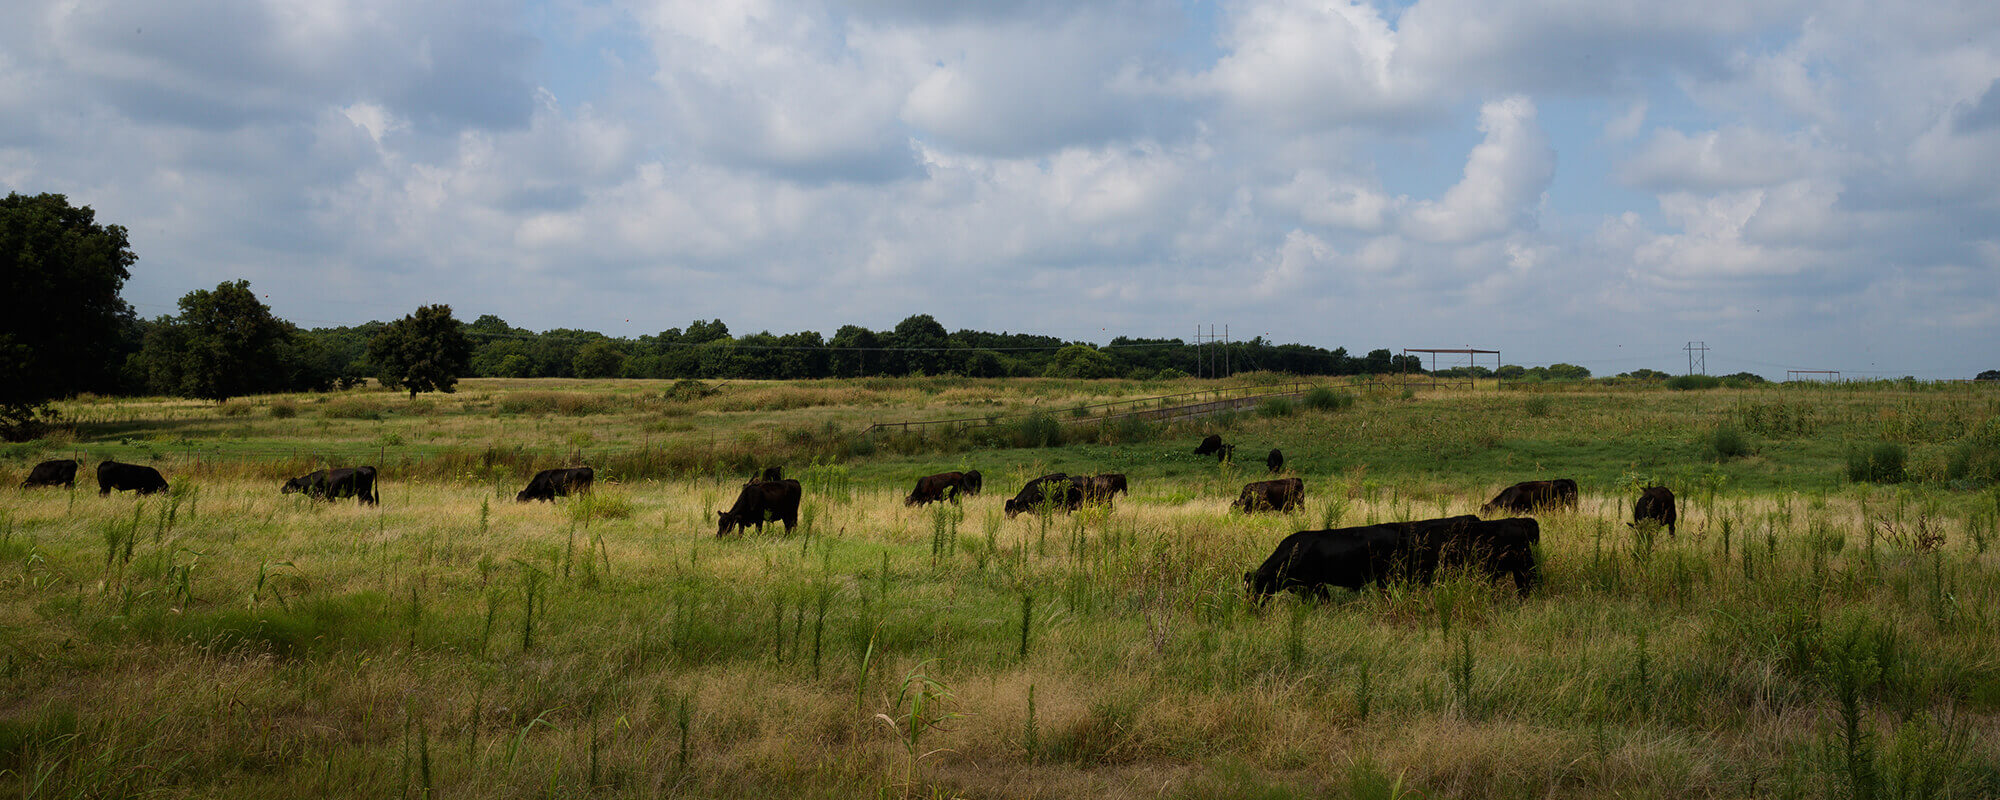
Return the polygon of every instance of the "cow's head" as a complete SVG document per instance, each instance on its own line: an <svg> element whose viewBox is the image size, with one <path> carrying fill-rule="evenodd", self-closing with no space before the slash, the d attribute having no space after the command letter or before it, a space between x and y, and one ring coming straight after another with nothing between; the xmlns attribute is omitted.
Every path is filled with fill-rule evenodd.
<svg viewBox="0 0 2000 800"><path fill-rule="evenodd" d="M516 494L516 501L523 503L536 499L535 495L531 494L529 490L524 490Z"/></svg>
<svg viewBox="0 0 2000 800"><path fill-rule="evenodd" d="M721 537L737 529L745 526L745 522L739 515L727 512L719 512L718 517L718 523L717 538Z"/></svg>
<svg viewBox="0 0 2000 800"><path fill-rule="evenodd" d="M307 478L294 478L288 480L281 489L281 494L287 494L303 492L307 489Z"/></svg>
<svg viewBox="0 0 2000 800"><path fill-rule="evenodd" d="M1270 596L1276 592L1275 578L1254 570L1244 572L1244 584L1246 593L1255 607L1261 607Z"/></svg>
<svg viewBox="0 0 2000 800"><path fill-rule="evenodd" d="M1024 510L1024 504L1017 499L1007 499L1004 505L1004 512L1009 519L1014 518Z"/></svg>

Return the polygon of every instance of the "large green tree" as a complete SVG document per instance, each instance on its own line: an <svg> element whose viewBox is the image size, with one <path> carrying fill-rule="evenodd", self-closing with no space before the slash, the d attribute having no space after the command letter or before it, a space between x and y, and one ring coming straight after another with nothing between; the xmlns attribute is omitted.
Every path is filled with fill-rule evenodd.
<svg viewBox="0 0 2000 800"><path fill-rule="evenodd" d="M453 317L449 305L423 305L412 314L389 324L369 344L369 357L376 367L378 380L387 387L407 389L413 399L418 392L439 391L451 394L459 377L468 371L472 348L461 323Z"/></svg>
<svg viewBox="0 0 2000 800"><path fill-rule="evenodd" d="M573 360L573 370L578 378L610 378L620 376L624 371L627 359L626 355L609 340L598 340L583 346Z"/></svg>
<svg viewBox="0 0 2000 800"><path fill-rule="evenodd" d="M1076 344L1065 347L1056 354L1054 359L1044 371L1045 377L1090 379L1116 377L1118 369L1111 359L1098 349L1087 345Z"/></svg>
<svg viewBox="0 0 2000 800"><path fill-rule="evenodd" d="M136 332L137 320L119 294L135 259L123 226L97 224L92 208L71 206L63 194L29 195L11 193L0 204L0 433L12 439L28 435L47 414L49 401L83 391L115 390L126 338Z"/></svg>
<svg viewBox="0 0 2000 800"><path fill-rule="evenodd" d="M275 317L250 289L247 280L220 283L214 290L195 290L179 299L180 316L160 318L148 331L139 359L145 365L150 388L165 394L221 401L232 397L292 388L295 366L285 362L297 332L293 325Z"/></svg>
<svg viewBox="0 0 2000 800"><path fill-rule="evenodd" d="M894 348L889 355L890 368L893 374L938 374L949 370L955 365L943 350L949 346L948 335L945 328L930 314L916 314L898 323L889 336L889 347Z"/></svg>

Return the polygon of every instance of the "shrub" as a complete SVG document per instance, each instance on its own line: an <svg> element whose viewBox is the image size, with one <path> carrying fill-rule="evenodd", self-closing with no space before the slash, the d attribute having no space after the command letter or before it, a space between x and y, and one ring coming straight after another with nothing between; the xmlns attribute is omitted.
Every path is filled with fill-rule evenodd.
<svg viewBox="0 0 2000 800"><path fill-rule="evenodd" d="M1176 380L1183 379L1189 377L1188 373L1174 368L1164 368L1154 375L1152 379L1161 381Z"/></svg>
<svg viewBox="0 0 2000 800"><path fill-rule="evenodd" d="M1722 385L1722 380L1716 377L1704 375L1682 375L1667 380L1666 384L1669 389L1684 391L1691 390L1701 390L1717 388Z"/></svg>
<svg viewBox="0 0 2000 800"><path fill-rule="evenodd" d="M323 405L320 412L322 417L330 419L354 419L379 420L383 418L381 407L375 401L358 397L340 397Z"/></svg>
<svg viewBox="0 0 2000 800"><path fill-rule="evenodd" d="M1549 396L1544 394L1533 394L1528 397L1524 404L1524 412L1531 417L1546 417L1550 414L1552 402Z"/></svg>
<svg viewBox="0 0 2000 800"><path fill-rule="evenodd" d="M1035 414L1016 420L1007 430L1009 443L1016 447L1057 447L1063 443L1063 430L1059 422L1053 417L1047 414Z"/></svg>
<svg viewBox="0 0 2000 800"><path fill-rule="evenodd" d="M1709 443L1713 454L1718 460L1722 460L1749 455L1751 450L1748 439L1742 432L1732 425L1725 423L1717 427L1711 434Z"/></svg>
<svg viewBox="0 0 2000 800"><path fill-rule="evenodd" d="M249 415L253 410L251 404L247 401L239 398L227 401L217 407L218 413L225 417L240 417Z"/></svg>
<svg viewBox="0 0 2000 800"><path fill-rule="evenodd" d="M1907 450L1903 445L1881 441L1869 447L1852 447L1847 454L1847 475L1851 482L1900 483L1906 479Z"/></svg>
<svg viewBox="0 0 2000 800"><path fill-rule="evenodd" d="M299 406L297 402L288 398L281 398L272 401L269 408L269 413L273 418L282 419L288 419L296 417L299 411Z"/></svg>
<svg viewBox="0 0 2000 800"><path fill-rule="evenodd" d="M1338 391L1325 387L1315 387L1304 394L1303 403L1307 408L1319 411L1335 411L1347 409L1355 403L1355 397L1350 393Z"/></svg>
<svg viewBox="0 0 2000 800"><path fill-rule="evenodd" d="M685 402L708 397L719 392L718 388L712 387L702 381L693 379L680 379L663 394L665 400L680 402ZM864 383L864 387L872 389L878 388L874 384L881 382L881 378ZM889 388L893 388L895 384L891 384Z"/></svg>
<svg viewBox="0 0 2000 800"><path fill-rule="evenodd" d="M567 416L585 416L610 412L615 399L601 394L570 392L523 392L510 395L500 400L496 407L502 414L523 414L538 416L555 413Z"/></svg>
<svg viewBox="0 0 2000 800"><path fill-rule="evenodd" d="M1297 404L1289 398L1279 397L1274 397L1263 400L1258 407L1258 413L1263 416L1272 418L1290 416L1296 411Z"/></svg>
<svg viewBox="0 0 2000 800"><path fill-rule="evenodd" d="M1871 446L1853 446L1848 449L1848 480L1873 484L1899 484L1908 476L1903 464L1910 458L1910 452L1900 444L1892 442L1877 442Z"/></svg>
<svg viewBox="0 0 2000 800"><path fill-rule="evenodd" d="M2000 482L2000 418L1987 420L1958 442L1952 449L1947 468L1948 477L1955 481L1969 481L1981 483L1991 483Z"/></svg>

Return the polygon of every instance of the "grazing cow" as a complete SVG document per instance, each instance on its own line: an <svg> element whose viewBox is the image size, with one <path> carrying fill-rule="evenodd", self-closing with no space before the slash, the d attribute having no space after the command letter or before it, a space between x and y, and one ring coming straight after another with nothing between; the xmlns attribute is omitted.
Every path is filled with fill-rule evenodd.
<svg viewBox="0 0 2000 800"><path fill-rule="evenodd" d="M1294 533L1285 539L1258 569L1245 573L1245 587L1258 603L1277 591L1292 589L1324 597L1327 585L1356 589L1369 583L1401 578L1429 585L1440 568L1471 566L1488 575L1512 577L1518 592L1525 597L1540 577L1534 549L1539 541L1539 526L1531 517L1484 521L1471 516Z"/></svg>
<svg viewBox="0 0 2000 800"><path fill-rule="evenodd" d="M761 532L766 521L775 520L783 522L788 533L797 527L802 488L798 480L784 479L772 481L756 481L744 485L729 510L718 514L718 539L735 530L744 530L753 525Z"/></svg>
<svg viewBox="0 0 2000 800"><path fill-rule="evenodd" d="M588 493L594 484L594 470L590 467L545 469L537 473L526 488L516 495L517 502L527 502L533 500L552 502L556 497Z"/></svg>
<svg viewBox="0 0 2000 800"><path fill-rule="evenodd" d="M1267 470L1273 473L1282 472L1284 465L1284 457L1280 449L1274 448L1269 452L1266 460Z"/></svg>
<svg viewBox="0 0 2000 800"><path fill-rule="evenodd" d="M923 477L918 480L914 489L906 499L906 506L922 505L948 499L956 503L963 492L965 474L958 472L946 472Z"/></svg>
<svg viewBox="0 0 2000 800"><path fill-rule="evenodd" d="M1483 522L1473 514L1456 517L1389 524L1402 530L1406 537L1407 575L1423 583L1429 583L1437 569L1470 565L1491 576L1512 576L1519 594L1525 596L1540 577L1533 549L1539 541L1539 525L1533 518L1513 518Z"/></svg>
<svg viewBox="0 0 2000 800"><path fill-rule="evenodd" d="M1219 434L1212 434L1203 439L1193 452L1197 455L1214 455L1219 462L1231 461L1233 455L1234 445L1223 443Z"/></svg>
<svg viewBox="0 0 2000 800"><path fill-rule="evenodd" d="M375 489L378 472L372 465L352 468L340 468L320 470L301 477L288 480L281 489L281 494L304 493L310 497L332 501L339 498L356 497L358 503L373 505L380 504Z"/></svg>
<svg viewBox="0 0 2000 800"><path fill-rule="evenodd" d="M1254 602L1260 603L1278 591L1291 590L1324 598L1329 585L1352 589L1387 579L1397 562L1404 538L1402 532L1393 526L1378 525L1325 530L1300 531L1286 537L1258 568L1244 574L1245 587Z"/></svg>
<svg viewBox="0 0 2000 800"><path fill-rule="evenodd" d="M1073 478L1064 473L1055 473L1036 478L1028 482L1015 498L1006 501L1004 508L1006 515L1010 519L1024 512L1032 512L1045 503L1058 510L1071 511L1081 506L1084 500L1085 493L1081 485L1083 478Z"/></svg>
<svg viewBox="0 0 2000 800"><path fill-rule="evenodd" d="M1232 503L1232 507L1248 513L1254 513L1261 510L1291 511L1303 507L1303 479L1295 477L1248 483L1242 490L1238 500Z"/></svg>
<svg viewBox="0 0 2000 800"><path fill-rule="evenodd" d="M983 477L978 470L967 470L964 474L964 479L961 484L961 494L969 496L979 495L983 485Z"/></svg>
<svg viewBox="0 0 2000 800"><path fill-rule="evenodd" d="M1128 483L1125 475L1121 473L1104 473L1081 479L1086 501L1094 502L1110 503L1114 495L1121 493L1129 494Z"/></svg>
<svg viewBox="0 0 2000 800"><path fill-rule="evenodd" d="M1675 535L1677 516L1674 493L1667 487L1644 487L1634 507L1634 523L1641 523L1647 520L1654 520L1666 528L1671 536Z"/></svg>
<svg viewBox="0 0 2000 800"><path fill-rule="evenodd" d="M1562 507L1574 509L1578 501L1578 487L1573 479L1555 479L1546 481L1530 481L1518 483L1503 490L1490 501L1481 507L1481 514L1490 514L1497 511L1532 513L1545 508Z"/></svg>
<svg viewBox="0 0 2000 800"><path fill-rule="evenodd" d="M105 460L98 465L97 474L101 496L107 495L114 490L123 491L132 490L141 495L166 492L169 488L168 484L158 471L151 467Z"/></svg>
<svg viewBox="0 0 2000 800"><path fill-rule="evenodd" d="M23 488L58 486L73 488L77 471L80 465L78 461L73 459L61 459L42 462L36 465L21 486Z"/></svg>

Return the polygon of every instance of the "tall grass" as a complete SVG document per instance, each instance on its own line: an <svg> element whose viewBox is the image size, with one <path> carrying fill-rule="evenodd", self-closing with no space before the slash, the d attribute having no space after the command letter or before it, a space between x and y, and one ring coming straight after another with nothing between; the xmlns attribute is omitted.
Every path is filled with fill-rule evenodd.
<svg viewBox="0 0 2000 800"><path fill-rule="evenodd" d="M181 499L12 489L0 509L0 697L0 792L29 796L857 796L1785 796L1974 797L1990 795L2000 754L2000 674L1991 667L2000 604L1999 497L1919 477L1891 487L1839 482L1845 441L1879 441L1880 396L1826 393L1822 441L1757 430L1765 457L1705 465L1700 431L1741 401L1799 400L1787 390L1642 395L1618 387L1559 395L1561 419L1522 418L1519 395L1363 399L1334 427L1312 414L1238 416L1228 438L1252 447L1270 439L1310 466L1312 518L1228 513L1245 472L1190 455L1195 424L1157 425L1159 439L1043 448L781 462L804 482L814 535L713 538L713 513L752 469L655 476L598 456L599 492L550 504L510 502L537 450L487 439L383 464L399 488L384 507L298 502L261 475L302 462L234 466L165 458ZM1587 457L1612 463L1597 479L1585 468L1579 509L1540 516L1543 584L1525 598L1473 571L1254 609L1241 580L1292 530L1465 511L1523 472L1563 474ZM1131 472L1134 491L1111 508L1004 519L1002 485L1054 470ZM962 463L984 470L993 489L956 507L904 508L908 476ZM1682 494L1679 537L1632 530L1625 474L1654 476ZM384 420L339 421L302 414L298 426L392 427L418 443L424 428L486 423L444 399L422 425L407 424L400 397L358 395L383 404ZM1940 464L1961 437L1911 428L1910 463ZM1752 481L1796 458L1825 483L1775 492ZM1579 427L1607 437L1629 429L1668 445L1597 455ZM1518 446L1452 450L1454 440L1499 418ZM645 431L636 411L590 416L606 441ZM505 421L560 442L577 420L554 413ZM920 393L892 380L883 388L793 386L812 392ZM734 449L756 468L780 445ZM1937 403L1977 405L1977 396L1938 392ZM666 437L640 447L698 449Z"/></svg>

